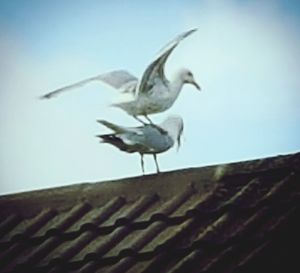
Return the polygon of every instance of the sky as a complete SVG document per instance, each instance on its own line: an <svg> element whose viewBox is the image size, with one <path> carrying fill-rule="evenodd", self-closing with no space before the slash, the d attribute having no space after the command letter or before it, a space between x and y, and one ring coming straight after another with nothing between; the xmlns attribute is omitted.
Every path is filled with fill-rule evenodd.
<svg viewBox="0 0 300 273"><path fill-rule="evenodd" d="M139 154L126 154L109 145L100 144L95 135L109 131L96 123L96 119L104 119L127 126L138 126L137 122L121 110L109 107L118 94L107 86L96 83L47 101L38 100L39 96L52 90L88 77L116 69L126 69L139 78L158 51L178 34L196 27L198 31L181 43L172 54L166 65L167 77L181 67L190 68L203 91L199 92L192 86L185 86L171 110L150 117L157 124L171 114L180 114L184 120L184 139L180 150L172 149L157 157L162 171L226 163L286 154L300 151L300 1L262 0L159 1L107 1L85 0L44 1L0 0L0 195L85 182L95 182L141 175ZM146 174L156 172L152 156L145 158Z"/></svg>

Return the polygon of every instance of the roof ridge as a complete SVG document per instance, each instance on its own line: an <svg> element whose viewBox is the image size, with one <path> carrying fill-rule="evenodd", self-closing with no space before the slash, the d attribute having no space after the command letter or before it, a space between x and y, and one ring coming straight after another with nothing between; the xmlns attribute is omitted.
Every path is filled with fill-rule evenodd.
<svg viewBox="0 0 300 273"><path fill-rule="evenodd" d="M0 195L0 200L9 198L10 197L17 197L21 195L25 198L29 194L41 194L44 192L51 192L55 193L57 190L64 191L66 194L70 188L76 188L76 190L84 191L86 187L93 186L101 184L102 185L109 183L125 183L134 182L139 183L141 179L144 180L156 180L175 173L182 172L186 173L195 171L199 171L203 170L206 175L211 172L206 173L205 171L210 170L208 169L225 168L226 170L226 174L234 174L251 172L255 169L265 170L274 168L278 168L280 166L285 165L288 161L290 166L296 168L297 164L293 164L293 166L291 166L292 161L300 162L300 152L288 154L282 155L282 154L269 157L250 159L245 160L226 163L215 164L197 167L193 167L173 170L156 174L150 174L146 175L129 177L125 178L95 182L86 182L63 186L56 187L45 189L41 189L8 194ZM214 172L214 177L219 177ZM298 164L298 168L300 168Z"/></svg>
<svg viewBox="0 0 300 273"><path fill-rule="evenodd" d="M147 188L149 184L158 183L162 184L167 182L171 183L172 178L176 177L179 175L183 177L186 176L190 176L190 181L194 181L200 174L203 179L218 180L226 176L241 174L246 174L254 171L263 171L278 168L281 166L287 166L287 161L290 168L299 169L300 157L300 152L297 153L264 158L230 163L213 165L174 170L158 174L153 174L126 178L114 180L97 182L90 182L38 190L9 194L0 196L0 206L9 202L13 202L20 200L36 199L46 201L52 197L57 196L60 198L55 200L57 204L63 204L65 198L69 202L70 201L67 197L71 194L76 195L75 201L83 201L87 199L94 201L96 198L86 198L91 197L91 193L101 189L107 193L111 190L115 191L116 187L120 188L122 184L122 189L125 190L133 185L139 185L143 182L143 186ZM79 195L81 199L77 199ZM126 192L128 197L128 192Z"/></svg>

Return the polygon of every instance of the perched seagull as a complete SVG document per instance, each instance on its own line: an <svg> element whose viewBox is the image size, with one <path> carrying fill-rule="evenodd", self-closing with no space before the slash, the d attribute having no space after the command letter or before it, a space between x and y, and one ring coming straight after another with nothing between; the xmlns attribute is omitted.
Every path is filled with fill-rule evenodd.
<svg viewBox="0 0 300 273"><path fill-rule="evenodd" d="M157 154L167 151L169 149L177 142L179 149L181 137L183 130L183 121L181 117L177 116L170 116L159 125L147 124L140 127L125 127L114 124L104 120L98 120L99 123L107 127L114 132L110 134L98 135L102 142L111 144L123 151L130 153L138 152L141 157L141 167L144 175L144 163L143 158L144 154L152 154L156 165L157 174L160 172L157 160Z"/></svg>
<svg viewBox="0 0 300 273"><path fill-rule="evenodd" d="M140 80L125 70L118 70L106 73L80 81L70 85L63 87L41 96L42 99L49 99L61 93L84 85L93 81L100 81L105 83L116 89L119 89L122 93L126 93L130 94L130 99L117 103L111 105L122 109L139 121L145 123L137 116L143 116L152 123L148 116L150 114L163 112L171 107L177 98L182 88L185 83L193 84L198 90L202 90L196 82L191 71L187 69L181 69L175 73L175 77L170 81L166 78L164 70L165 64L172 51L176 48L181 41L196 31L198 29L192 29L181 34L165 46L151 64L147 67Z"/></svg>

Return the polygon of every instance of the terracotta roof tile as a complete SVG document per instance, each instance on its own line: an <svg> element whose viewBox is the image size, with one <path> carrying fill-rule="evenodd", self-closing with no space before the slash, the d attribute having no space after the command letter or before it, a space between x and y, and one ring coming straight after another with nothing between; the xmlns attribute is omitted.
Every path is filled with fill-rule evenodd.
<svg viewBox="0 0 300 273"><path fill-rule="evenodd" d="M300 154L295 154L232 164L184 170L116 181L91 184L85 184L0 197L1 220L0 225L0 272L111 272L115 273L154 272L251 272L263 270L267 272L289 268L297 262L294 252L300 237L298 233L300 226L298 222L300 206Z"/></svg>

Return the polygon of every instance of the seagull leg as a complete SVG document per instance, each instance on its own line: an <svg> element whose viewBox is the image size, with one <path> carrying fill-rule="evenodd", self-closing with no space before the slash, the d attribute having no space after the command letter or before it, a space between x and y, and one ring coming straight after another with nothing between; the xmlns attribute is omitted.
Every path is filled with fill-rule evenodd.
<svg viewBox="0 0 300 273"><path fill-rule="evenodd" d="M149 121L150 125L151 125L157 128L160 132L160 133L164 134L168 134L167 131L166 131L157 125L153 123L151 119L146 115L143 116Z"/></svg>
<svg viewBox="0 0 300 273"><path fill-rule="evenodd" d="M155 125L154 124L151 120L147 115L144 115L144 117L148 120L151 125Z"/></svg>
<svg viewBox="0 0 300 273"><path fill-rule="evenodd" d="M133 118L140 122L144 125L148 124L146 123L142 120L136 116L133 116Z"/></svg>
<svg viewBox="0 0 300 273"><path fill-rule="evenodd" d="M144 171L144 165L143 154L140 154L141 158L141 165L143 176L145 172Z"/></svg>
<svg viewBox="0 0 300 273"><path fill-rule="evenodd" d="M154 159L156 166L157 173L160 173L159 166L158 165L157 158L156 154L153 154Z"/></svg>

